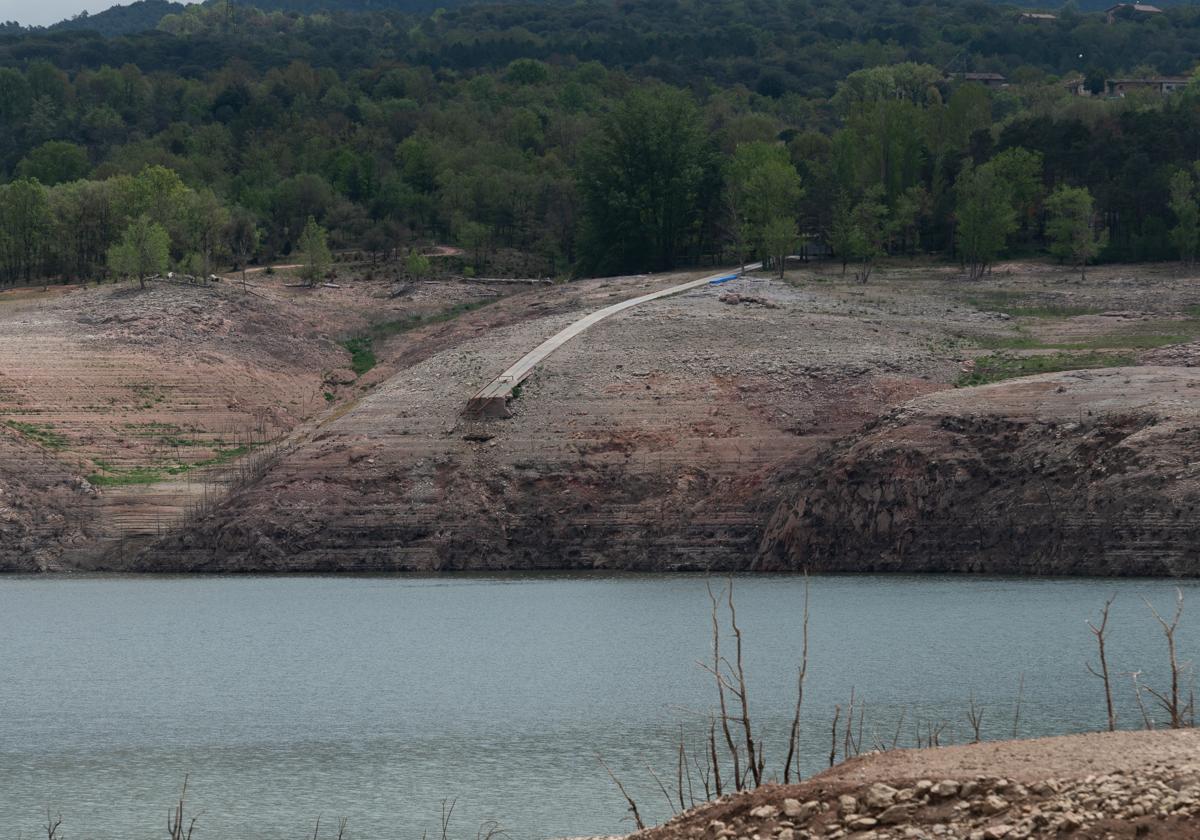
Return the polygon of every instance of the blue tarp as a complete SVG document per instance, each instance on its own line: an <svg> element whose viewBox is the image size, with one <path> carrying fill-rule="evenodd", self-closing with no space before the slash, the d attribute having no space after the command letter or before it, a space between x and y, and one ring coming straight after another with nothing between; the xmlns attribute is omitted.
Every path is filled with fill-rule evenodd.
<svg viewBox="0 0 1200 840"><path fill-rule="evenodd" d="M716 278L710 281L710 285L716 285L724 283L738 278L739 275L737 273L733 273L722 277Z"/></svg>

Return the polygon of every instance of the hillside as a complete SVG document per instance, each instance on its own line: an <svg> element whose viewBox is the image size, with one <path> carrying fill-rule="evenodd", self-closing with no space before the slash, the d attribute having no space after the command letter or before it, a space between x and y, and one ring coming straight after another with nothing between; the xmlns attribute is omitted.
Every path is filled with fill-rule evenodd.
<svg viewBox="0 0 1200 840"><path fill-rule="evenodd" d="M343 268L341 288L300 294L264 279L258 291L276 303L243 305L238 289L78 293L39 304L35 321L21 305L0 310L11 330L9 431L66 471L60 487L94 474L91 532L126 537L123 543L90 542L90 551L59 552L57 566L168 571L525 568L941 570L1130 574L1187 574L1195 568L1193 530L1185 511L1195 491L1193 471L1177 461L1190 446L1193 369L1187 335L1200 335L1192 279L1146 269L1097 271L1082 285L1055 269L1016 265L964 291L951 269L888 268L866 288L821 269L796 269L782 282L758 275L648 304L602 322L552 355L522 388L508 419L476 420L463 415L468 399L492 376L563 325L599 307L694 275L616 278L528 288L457 281L421 283L388 304L407 327L383 332L373 345L378 366L358 378L332 337L360 332L387 288ZM265 415L271 418L259 440L278 442L227 490L230 473L205 465ZM80 361L43 367L34 352L79 316L92 323ZM149 350L135 324L147 325L179 350L179 361L134 378L118 373ZM180 294L209 300L198 320L170 316ZM1023 371L1096 366L1096 370L1006 379ZM45 552L80 540L60 531L44 536ZM276 337L311 322L284 351ZM991 533L981 530L995 508L1007 511ZM452 313L423 326L412 312ZM986 374L999 384L953 388ZM155 443L164 437L187 437L185 449Z"/></svg>
<svg viewBox="0 0 1200 840"><path fill-rule="evenodd" d="M101 35L108 37L132 34L154 29L165 15L180 12L185 8L185 4L168 0L138 0L126 5L115 5L102 11L90 14L85 11L71 18L48 27L51 30L74 30L95 32Z"/></svg>
<svg viewBox="0 0 1200 840"><path fill-rule="evenodd" d="M47 29L64 31L73 30L94 32L107 37L135 34L155 29L166 15L182 13L188 5L171 0L137 0L132 3L114 5L104 10L90 14L86 12L52 25ZM479 0L231 0L235 5L251 6L266 12L277 11L303 14L340 12L346 13L393 12L425 15L440 9L449 9ZM205 0L211 5L215 0Z"/></svg>
<svg viewBox="0 0 1200 840"><path fill-rule="evenodd" d="M200 511L232 482L244 481L257 464L310 422L337 410L388 370L384 365L360 377L352 368L353 358L339 340L363 332L372 319L418 319L443 309L508 292L479 285L430 288L390 297L391 280L359 283L353 290L298 290L287 285L288 276L256 274L251 284L174 285L161 282L146 290L114 286L0 293L0 493L0 532L12 537L0 542L0 568L31 571L89 567L101 553L124 558L129 546L161 534Z"/></svg>

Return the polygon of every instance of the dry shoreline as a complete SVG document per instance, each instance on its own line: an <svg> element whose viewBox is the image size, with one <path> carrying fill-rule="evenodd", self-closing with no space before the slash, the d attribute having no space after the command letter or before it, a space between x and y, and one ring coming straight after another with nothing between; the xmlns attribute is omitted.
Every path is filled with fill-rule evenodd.
<svg viewBox="0 0 1200 840"><path fill-rule="evenodd" d="M486 570L716 570L943 571L1032 574L1193 575L1200 572L1193 508L1200 503L1200 474L1186 456L1196 445L1197 284L1168 266L1109 266L1090 273L1086 285L1065 269L1039 265L1001 265L988 280L968 285L950 267L900 263L862 287L823 264L790 272L785 282L759 275L641 306L596 326L551 357L525 386L508 420L472 421L461 414L468 398L503 367L580 314L692 275L596 279L530 289L444 279L397 290L388 277L348 276L338 289L288 289L284 273L256 276L253 296L230 283L211 288L93 289L0 299L0 571L335 572ZM1097 354L1126 366L1013 379L990 387L953 388L973 366L1060 356L1094 361ZM413 323L374 342L375 368L358 375L340 341L382 318ZM1008 520L978 529L996 509L1010 511ZM287 447L267 452L265 439L288 440Z"/></svg>
<svg viewBox="0 0 1200 840"><path fill-rule="evenodd" d="M1100 733L877 753L854 758L795 786L770 785L698 807L659 827L629 835L628 840L667 840L735 838L890 840L894 838L961 838L965 840L1022 840L1034 837L1114 838L1139 837L1188 839L1200 836L1200 732L1193 730Z"/></svg>

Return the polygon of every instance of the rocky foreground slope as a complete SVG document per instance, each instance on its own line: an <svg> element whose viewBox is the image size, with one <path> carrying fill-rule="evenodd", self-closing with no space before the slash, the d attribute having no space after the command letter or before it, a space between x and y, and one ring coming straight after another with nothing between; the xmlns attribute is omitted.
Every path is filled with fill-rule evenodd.
<svg viewBox="0 0 1200 840"><path fill-rule="evenodd" d="M916 750L889 751L856 758L800 784L791 786L772 785L697 808L660 827L632 835L628 840L813 840L817 838L860 840L1025 840L1029 838L1153 838L1184 840L1200 837L1200 731L1169 731L1105 733Z"/></svg>

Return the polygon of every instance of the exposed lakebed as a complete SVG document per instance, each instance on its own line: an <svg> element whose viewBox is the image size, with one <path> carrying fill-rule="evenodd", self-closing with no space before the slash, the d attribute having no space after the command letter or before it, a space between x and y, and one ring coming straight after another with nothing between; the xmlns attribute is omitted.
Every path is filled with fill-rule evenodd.
<svg viewBox="0 0 1200 840"><path fill-rule="evenodd" d="M616 576L579 574L416 577L18 577L0 578L0 821L12 836L38 834L47 806L63 815L67 836L137 840L162 834L166 809L189 773L189 803L198 815L195 840L308 837L319 813L325 826L344 815L351 838L415 838L435 828L443 799L457 799L454 824L467 837L486 819L496 819L519 839L627 830L623 802L595 759L598 751L632 791L645 815L661 820L670 814L645 765L673 775L678 724L697 738L714 700L711 682L697 663L711 655L709 603L703 576ZM1103 694L1084 666L1094 647L1086 624L1110 594L1118 594L1110 623L1110 667L1161 686L1167 661L1160 631L1140 597L1148 596L1166 615L1177 585L1170 581L822 575L811 580L810 664L805 705L805 762L810 773L827 761L832 708L854 694L866 702L864 750L877 738L890 744L903 709L900 744L912 744L916 723L947 721L942 742L969 740L968 697L983 705L985 737L1011 737L1019 682L1025 683L1018 732L1023 737L1099 728L1104 722ZM803 578L759 575L736 578L738 617L746 636L752 712L767 734L769 771L783 759L779 743L790 718L801 637ZM1127 675L1115 683L1123 726L1140 724ZM1181 659L1193 658L1198 640L1187 611L1180 632ZM1181 583L1195 613L1200 583Z"/></svg>

